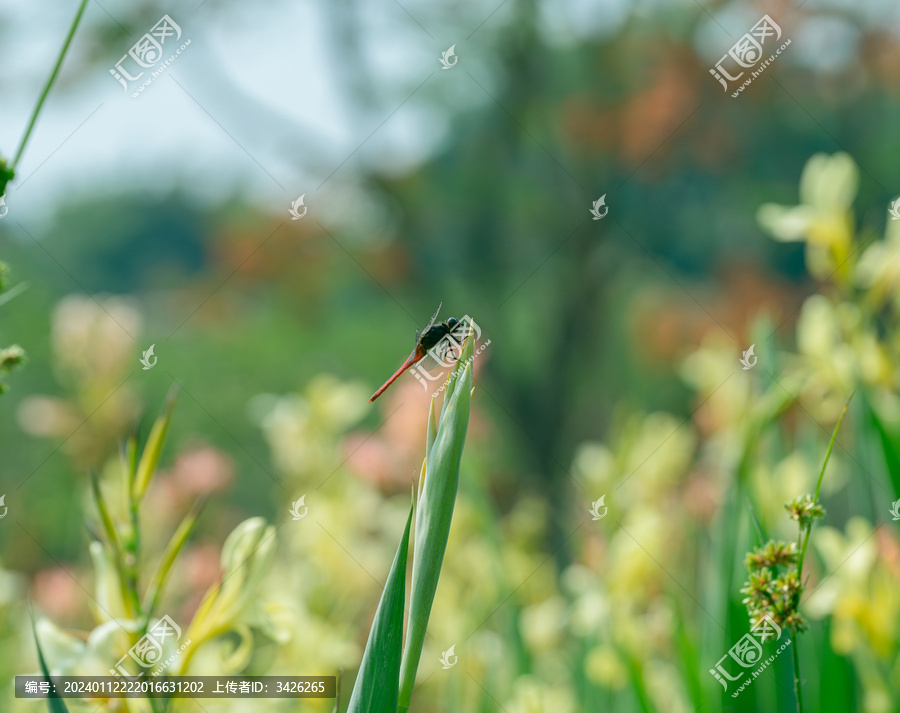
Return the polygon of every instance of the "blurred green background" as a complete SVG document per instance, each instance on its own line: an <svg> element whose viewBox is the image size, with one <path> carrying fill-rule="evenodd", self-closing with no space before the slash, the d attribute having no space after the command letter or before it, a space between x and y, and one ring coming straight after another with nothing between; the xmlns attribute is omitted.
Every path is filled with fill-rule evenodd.
<svg viewBox="0 0 900 713"><path fill-rule="evenodd" d="M163 609L186 620L217 575L221 542L240 521L257 515L282 525L270 578L259 594L276 614L213 641L194 663L207 671L332 675L343 666L346 699L421 462L428 397L407 374L372 406L366 398L400 363L439 302L442 317L472 315L492 342L480 357L460 497L413 711L795 710L790 662L785 654L736 700L707 672L750 627L742 604L743 554L758 544L748 503L768 536L797 539L782 503L812 490L840 404L857 389L822 490L827 518L812 533L809 631L798 637L808 711L900 711L900 544L890 510L899 493L897 234L887 208L900 190L894 166L900 158L900 11L889 2L738 3L508 0L496 5L356 2L247 4L209 0L188 5L144 2L91 4L6 200L10 213L0 221L0 256L24 291L0 307L0 346L19 343L29 356L0 399L0 487L10 514L0 522L3 710L27 709L12 698L11 676L37 670L29 630L21 625L27 599L56 626L57 649L77 658L69 632L92 630L88 473L114 482L118 444L136 427L144 436L174 381L183 388L144 520L147 541L161 548L197 493L213 493ZM0 7L0 82L4 96L0 154L10 156L75 10L74 3ZM107 72L164 12L179 24L191 47L135 100ZM736 100L709 75L709 69L766 11L793 42ZM331 703L208 701L204 710L330 710ZM304 493L314 520L291 522L287 508ZM803 211L757 217L761 205L799 203ZM443 671L437 656L455 643L460 666ZM603 494L611 516L594 522L587 509ZM294 222L287 209L303 193L309 213ZM746 371L737 360L752 343L760 365ZM802 175L810 157L848 154ZM445 72L438 58L453 43L459 63ZM137 360L153 343L159 364L145 371ZM594 221L589 208L603 194L610 213Z"/></svg>

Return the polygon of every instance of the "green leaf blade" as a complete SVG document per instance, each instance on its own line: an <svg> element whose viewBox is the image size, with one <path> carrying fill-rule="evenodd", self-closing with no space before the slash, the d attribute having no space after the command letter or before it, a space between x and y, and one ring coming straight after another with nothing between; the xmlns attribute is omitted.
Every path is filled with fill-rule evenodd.
<svg viewBox="0 0 900 713"><path fill-rule="evenodd" d="M50 673L43 654L38 637L35 622L32 614L32 628L39 661L42 673L46 680L50 681ZM68 709L62 699L55 693L48 694L47 703L50 713L68 713Z"/></svg>
<svg viewBox="0 0 900 713"><path fill-rule="evenodd" d="M154 423L138 463L134 481L132 497L135 503L140 502L151 480L162 452L166 436L172 417L177 395L177 388L173 388L169 394L163 412Z"/></svg>
<svg viewBox="0 0 900 713"><path fill-rule="evenodd" d="M398 704L398 694L403 638L405 587L409 542L414 507L412 503L404 532L390 570L370 631L366 647L348 707L348 713L396 713Z"/></svg>
<svg viewBox="0 0 900 713"><path fill-rule="evenodd" d="M415 546L411 582L410 610L406 644L403 655L399 707L401 713L408 710L445 552L459 483L460 466L469 419L472 384L472 366L470 362L473 351L473 339L468 339L452 379L450 391L444 402L441 419L426 459L425 479L415 525Z"/></svg>

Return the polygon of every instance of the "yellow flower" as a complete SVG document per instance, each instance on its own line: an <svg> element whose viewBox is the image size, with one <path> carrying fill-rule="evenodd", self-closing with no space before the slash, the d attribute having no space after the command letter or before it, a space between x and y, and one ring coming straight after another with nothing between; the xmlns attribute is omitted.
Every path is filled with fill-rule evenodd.
<svg viewBox="0 0 900 713"><path fill-rule="evenodd" d="M527 606L521 612L521 625L522 634L526 644L532 652L538 652L551 651L561 645L568 613L565 600L560 596L553 596L541 602Z"/></svg>
<svg viewBox="0 0 900 713"><path fill-rule="evenodd" d="M836 653L844 655L868 652L884 660L894 651L897 631L897 621L900 614L900 595L895 582L884 561L879 558L877 541L870 522L855 516L848 521L845 535L830 527L818 528L813 539L826 564L826 572L832 573L812 594L807 603L807 609L812 617L833 616L832 645Z"/></svg>
<svg viewBox="0 0 900 713"><path fill-rule="evenodd" d="M889 297L893 298L895 307L900 307L900 296L897 289L900 285L900 221L888 220L885 240L874 243L865 250L856 267L856 279L859 286L869 291L869 298L877 308Z"/></svg>
<svg viewBox="0 0 900 713"><path fill-rule="evenodd" d="M691 713L696 709L689 703L689 699L685 684L685 679L674 664L668 661L652 660L647 663L644 674L648 691L650 695L655 702L657 710L663 710L669 713Z"/></svg>
<svg viewBox="0 0 900 713"><path fill-rule="evenodd" d="M78 385L95 381L107 382L120 380L121 375L133 368L135 359L133 339L140 333L141 317L128 300L118 297L101 297L96 299L80 295L69 295L61 300L53 314L52 338L56 367L63 377L73 377Z"/></svg>
<svg viewBox="0 0 900 713"><path fill-rule="evenodd" d="M191 641L183 656L176 664L179 672L186 670L189 662L197 650L207 642L228 631L237 632L242 644L250 639L247 620L260 616L258 590L274 553L276 542L275 527L267 524L263 518L257 517L246 520L237 526L226 539L221 553L222 581L210 589L196 613L185 635L185 641Z"/></svg>
<svg viewBox="0 0 900 713"><path fill-rule="evenodd" d="M822 295L813 295L803 304L797 327L797 343L799 355L788 359L789 370L804 381L802 388L805 405L816 418L830 421L837 418L848 395L856 385L859 374L858 353L848 342L860 328L858 311L850 304L834 305Z"/></svg>
<svg viewBox="0 0 900 713"><path fill-rule="evenodd" d="M722 335L706 337L701 347L687 357L682 364L680 371L682 379L696 390L699 398L703 400L703 407L699 419L707 428L724 432L743 424L759 397L752 391L751 372L739 368L738 358L733 341Z"/></svg>
<svg viewBox="0 0 900 713"><path fill-rule="evenodd" d="M593 648L588 654L585 660L585 673L590 680L601 686L615 690L623 688L628 683L628 671L613 647L606 645L601 645Z"/></svg>
<svg viewBox="0 0 900 713"><path fill-rule="evenodd" d="M788 206L768 203L761 206L757 215L760 225L777 240L788 242L805 240L808 246L807 255L808 268L814 276L824 279L837 269L842 277L848 277L849 267L844 264L850 253L849 249L854 233L852 204L858 190L859 172L852 158L847 153L837 153L833 155L817 154L810 158L803 170L800 183L800 205Z"/></svg>
<svg viewBox="0 0 900 713"><path fill-rule="evenodd" d="M324 374L316 377L310 382L304 395L296 394L280 397L266 394L255 397L251 403L251 410L260 422L276 463L281 471L291 477L309 478L312 474L320 474L323 479L343 460L339 448L339 436L365 414L366 390L361 384L341 382L331 375Z"/></svg>
<svg viewBox="0 0 900 713"><path fill-rule="evenodd" d="M513 700L506 703L502 708L510 713L545 713L550 710L556 713L575 713L575 703L570 687L558 683L552 684L543 681L533 675L525 675L517 678L514 683L514 689Z"/></svg>

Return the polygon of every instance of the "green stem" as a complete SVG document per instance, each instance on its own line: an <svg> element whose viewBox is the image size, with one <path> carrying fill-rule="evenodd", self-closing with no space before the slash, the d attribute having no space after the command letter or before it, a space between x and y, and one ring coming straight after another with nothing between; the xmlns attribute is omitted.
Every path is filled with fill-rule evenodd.
<svg viewBox="0 0 900 713"><path fill-rule="evenodd" d="M10 171L14 171L21 157L38 117L40 111L58 74L65 56L79 24L87 4L88 0L82 0L59 55L55 66L45 85L36 105L27 128L22 138L14 158L10 167Z"/></svg>
<svg viewBox="0 0 900 713"><path fill-rule="evenodd" d="M833 431L818 479L813 500L813 507L817 504L821 486L826 468L839 430L853 395L852 392L844 406ZM798 713L803 713L804 710L800 677L799 642L798 631L795 630L792 654L794 673L794 686ZM800 528L798 540L803 540L797 567L798 580L802 588L802 571L809 542L812 526L811 520L804 528Z"/></svg>
<svg viewBox="0 0 900 713"><path fill-rule="evenodd" d="M793 644L792 655L794 671L794 684L798 713L803 713L804 710L802 694L802 688L800 682L799 642L797 636L795 635Z"/></svg>
<svg viewBox="0 0 900 713"><path fill-rule="evenodd" d="M813 502L813 505L817 504L821 486L826 468L839 430L853 395L852 392L844 406L832 434L816 486ZM798 562L798 578L802 583L802 570L808 545L811 529L811 522L807 527Z"/></svg>

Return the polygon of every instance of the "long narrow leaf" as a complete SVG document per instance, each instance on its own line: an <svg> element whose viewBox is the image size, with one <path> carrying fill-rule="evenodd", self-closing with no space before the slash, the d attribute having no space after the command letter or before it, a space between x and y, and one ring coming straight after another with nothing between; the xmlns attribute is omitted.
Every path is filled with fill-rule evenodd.
<svg viewBox="0 0 900 713"><path fill-rule="evenodd" d="M416 520L415 541L411 583L410 610L406 644L404 649L398 711L404 713L408 710L424 643L427 627L447 544L459 481L459 470L469 417L472 382L472 366L469 362L473 352L473 340L469 338L464 348L445 399L442 416L431 447L426 456L426 473Z"/></svg>
<svg viewBox="0 0 900 713"><path fill-rule="evenodd" d="M33 614L32 612L32 628L39 661L42 673L46 680L50 681L50 673L43 654L38 637ZM62 699L56 694L52 692L48 694L47 703L50 713L68 713L68 709Z"/></svg>
<svg viewBox="0 0 900 713"><path fill-rule="evenodd" d="M117 533L101 490L99 482L96 473L92 472L90 480L91 480L92 491L103 528L111 547L119 556L120 552L119 539Z"/></svg>
<svg viewBox="0 0 900 713"><path fill-rule="evenodd" d="M396 713L398 704L398 693L403 637L406 574L409 540L414 507L413 500L404 532L391 567L370 631L368 640L359 671L348 706L348 713Z"/></svg>
<svg viewBox="0 0 900 713"><path fill-rule="evenodd" d="M426 432L426 450L425 448L426 457L423 461L420 473L418 494L421 499L421 497L427 471L427 455L430 451L433 445L436 435L437 430L435 416L435 396L432 396L429 409L428 422Z"/></svg>
<svg viewBox="0 0 900 713"><path fill-rule="evenodd" d="M178 555L193 531L200 514L206 502L205 497L197 500L189 513L181 523L171 538L161 559L157 570L150 583L145 600L144 612L149 617L154 613L168 574Z"/></svg>
<svg viewBox="0 0 900 713"><path fill-rule="evenodd" d="M96 473L91 473L91 479L92 491L108 543L107 547L112 553L120 586L122 599L126 609L126 614L130 617L134 617L138 610L138 602L135 597L130 594L125 583L128 569L125 565L122 547L116 528L109 513L109 510L102 492Z"/></svg>
<svg viewBox="0 0 900 713"><path fill-rule="evenodd" d="M173 387L168 396L163 412L155 421L143 450L137 469L134 485L133 496L134 502L140 502L148 486L160 457L172 416L177 396L177 388Z"/></svg>

